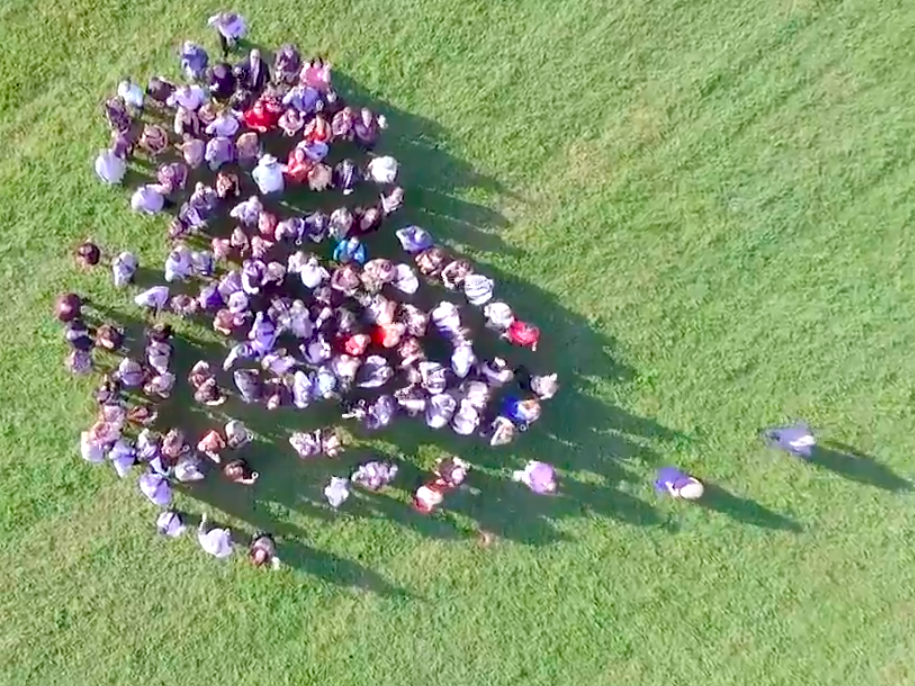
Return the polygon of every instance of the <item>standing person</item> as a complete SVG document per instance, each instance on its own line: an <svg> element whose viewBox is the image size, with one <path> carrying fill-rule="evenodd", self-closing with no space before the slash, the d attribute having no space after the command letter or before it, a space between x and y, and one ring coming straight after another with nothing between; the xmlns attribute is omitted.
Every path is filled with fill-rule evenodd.
<svg viewBox="0 0 915 686"><path fill-rule="evenodd" d="M270 80L270 72L269 65L262 57L259 49L252 49L245 60L236 65L235 72L239 87L259 95Z"/></svg>
<svg viewBox="0 0 915 686"><path fill-rule="evenodd" d="M816 440L808 424L802 422L792 425L767 429L762 432L762 437L767 446L783 450L794 456L807 460L811 458L813 449L816 445Z"/></svg>
<svg viewBox="0 0 915 686"><path fill-rule="evenodd" d="M529 461L524 470L520 470L513 472L512 479L525 485L534 493L542 495L549 495L555 493L557 489L557 482L554 468L550 464L537 461Z"/></svg>
<svg viewBox="0 0 915 686"><path fill-rule="evenodd" d="M205 76L209 60L209 56L203 47L191 41L186 41L182 44L179 54L181 67L187 76L189 80L196 81L202 80Z"/></svg>
<svg viewBox="0 0 915 686"><path fill-rule="evenodd" d="M132 81L130 77L125 77L119 84L117 90L118 95L130 109L134 114L142 114L144 103L144 91L139 85Z"/></svg>
<svg viewBox="0 0 915 686"><path fill-rule="evenodd" d="M245 19L239 14L232 12L219 12L209 18L208 25L216 30L224 59L227 57L230 50L234 50L238 41L246 36L247 32L247 27Z"/></svg>
<svg viewBox="0 0 915 686"><path fill-rule="evenodd" d="M112 185L119 184L123 179L127 170L127 165L123 156L110 149L106 149L101 151L95 161L94 165L97 176L105 183Z"/></svg>
<svg viewBox="0 0 915 686"><path fill-rule="evenodd" d="M208 72L208 88L212 97L220 101L228 101L232 96L235 91L236 81L230 65L224 62L217 62Z"/></svg>
<svg viewBox="0 0 915 686"><path fill-rule="evenodd" d="M284 83L290 85L295 84L298 78L301 67L301 57L299 52L295 45L291 44L284 44L276 53L274 60L274 76L277 83Z"/></svg>
<svg viewBox="0 0 915 686"><path fill-rule="evenodd" d="M158 532L162 535L175 538L180 536L187 530L179 513L173 510L166 510L157 516L156 524Z"/></svg>
<svg viewBox="0 0 915 686"><path fill-rule="evenodd" d="M255 566L260 567L270 564L272 568L277 569L280 565L280 560L276 554L276 546L274 538L271 534L264 532L259 532L255 534L249 547L249 559Z"/></svg>
<svg viewBox="0 0 915 686"><path fill-rule="evenodd" d="M205 512L201 518L197 535L200 546L209 554L221 559L225 558L231 555L233 551L230 530L223 528L218 528L208 529L207 525L208 521L208 517Z"/></svg>
<svg viewBox="0 0 915 686"><path fill-rule="evenodd" d="M654 488L661 493L667 494L676 499L697 500L704 494L704 487L699 480L674 467L665 467L658 470Z"/></svg>

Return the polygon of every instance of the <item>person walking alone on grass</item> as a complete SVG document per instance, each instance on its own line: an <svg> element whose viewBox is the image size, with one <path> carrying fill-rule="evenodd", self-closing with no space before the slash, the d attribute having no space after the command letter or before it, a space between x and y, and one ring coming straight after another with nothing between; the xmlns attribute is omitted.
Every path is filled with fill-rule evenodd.
<svg viewBox="0 0 915 686"><path fill-rule="evenodd" d="M209 18L208 25L212 27L216 30L220 43L223 59L226 59L230 51L235 49L239 40L245 37L247 33L247 27L245 19L240 15L233 12L220 12Z"/></svg>

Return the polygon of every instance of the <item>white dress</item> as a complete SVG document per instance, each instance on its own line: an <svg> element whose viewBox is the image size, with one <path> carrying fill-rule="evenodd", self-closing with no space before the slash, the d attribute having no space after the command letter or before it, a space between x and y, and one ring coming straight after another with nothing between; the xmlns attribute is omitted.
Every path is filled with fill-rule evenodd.
<svg viewBox="0 0 915 686"><path fill-rule="evenodd" d="M95 170L98 177L104 182L111 185L115 185L120 183L125 175L127 167L126 162L109 150L103 150L98 156L95 161Z"/></svg>
<svg viewBox="0 0 915 686"><path fill-rule="evenodd" d="M398 163L395 158L388 156L381 156L371 160L367 166L368 177L372 180L380 184L388 184L394 182L396 178L398 169Z"/></svg>

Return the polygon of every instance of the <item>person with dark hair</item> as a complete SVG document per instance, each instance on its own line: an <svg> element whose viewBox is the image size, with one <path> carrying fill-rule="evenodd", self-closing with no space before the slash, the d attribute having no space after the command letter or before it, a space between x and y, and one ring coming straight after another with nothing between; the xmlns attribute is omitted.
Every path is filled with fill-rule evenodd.
<svg viewBox="0 0 915 686"><path fill-rule="evenodd" d="M262 57L259 49L252 49L247 58L235 66L234 71L239 87L243 88L257 94L261 93L270 80L270 69L268 64Z"/></svg>
<svg viewBox="0 0 915 686"><path fill-rule="evenodd" d="M295 45L291 44L284 44L277 51L274 58L274 78L277 83L291 85L297 82L301 68L301 57L299 52Z"/></svg>
<svg viewBox="0 0 915 686"><path fill-rule="evenodd" d="M237 458L226 463L223 468L223 473L231 482L243 485L252 485L259 479L259 474L251 469L247 462L243 459Z"/></svg>
<svg viewBox="0 0 915 686"><path fill-rule="evenodd" d="M62 322L68 322L80 317L82 313L82 307L83 303L80 297L74 293L67 293L58 297L55 304L55 314L58 320Z"/></svg>
<svg viewBox="0 0 915 686"><path fill-rule="evenodd" d="M77 248L75 252L75 258L79 266L83 268L88 268L96 266L101 262L101 251L95 243L87 240L81 243Z"/></svg>
<svg viewBox="0 0 915 686"><path fill-rule="evenodd" d="M255 534L249 547L249 560L257 567L262 567L269 564L274 570L282 564L276 554L276 545L272 534L261 531Z"/></svg>

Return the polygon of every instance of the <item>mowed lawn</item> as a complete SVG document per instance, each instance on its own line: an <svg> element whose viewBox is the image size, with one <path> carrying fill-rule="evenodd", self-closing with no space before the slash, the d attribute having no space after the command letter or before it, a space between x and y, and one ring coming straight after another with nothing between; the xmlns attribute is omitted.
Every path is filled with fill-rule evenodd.
<svg viewBox="0 0 915 686"><path fill-rule="evenodd" d="M174 47L185 37L216 44L204 24L215 3L8 0L0 6L0 191L3 306L0 310L0 680L1 684L354 685L833 685L915 684L915 502L904 481L914 477L915 243L911 238L915 192L915 97L910 78L915 42L915 6L897 1L772 0L511 2L378 0L238 4L260 46L290 41L331 58L347 93L386 112L393 126L382 147L403 160L409 220L421 223L499 280L500 293L545 330L539 366L558 370L565 387L532 431L498 453L437 435L412 422L354 449L341 465L301 464L265 429L255 464L266 482L228 499L180 496L180 507L231 523L242 535L264 525L276 531L286 568L271 573L207 557L190 537L171 543L154 535L155 509L110 469L81 462L76 438L92 419L91 380L73 380L60 365L66 348L50 310L58 292L75 289L126 319L139 315L127 294L113 290L107 273L79 274L69 258L75 242L90 235L111 252L133 247L151 269L165 259L165 220L131 215L125 189L102 187L90 166L107 135L98 104L123 75L178 74ZM322 480L374 452L402 460L405 478L386 495L351 499L336 517L321 504ZM412 473L457 448L480 468L442 514L427 520L406 509ZM763 449L757 428L796 417L809 419L827 447L814 465ZM706 507L659 500L651 484L654 468L678 464L715 486ZM509 472L531 458L550 461L563 471L560 496L538 499L507 480ZM496 536L489 548L477 544L479 528Z"/></svg>

